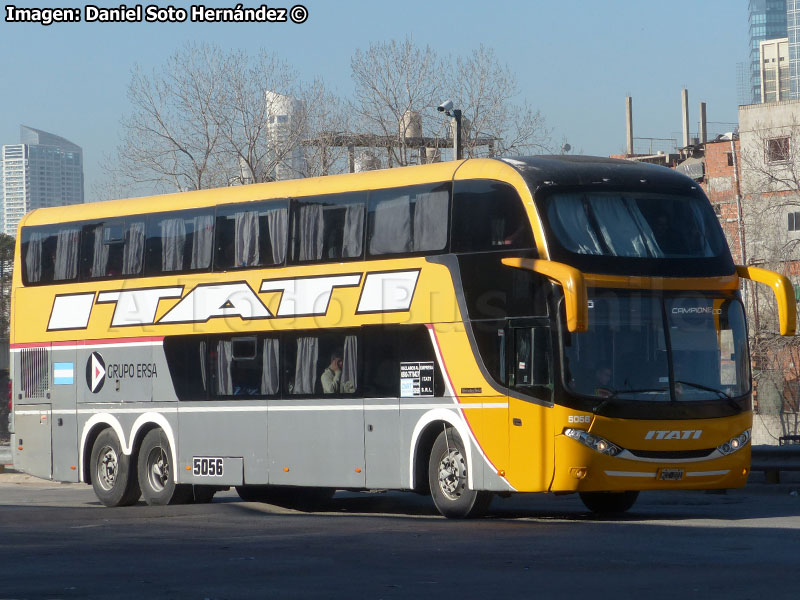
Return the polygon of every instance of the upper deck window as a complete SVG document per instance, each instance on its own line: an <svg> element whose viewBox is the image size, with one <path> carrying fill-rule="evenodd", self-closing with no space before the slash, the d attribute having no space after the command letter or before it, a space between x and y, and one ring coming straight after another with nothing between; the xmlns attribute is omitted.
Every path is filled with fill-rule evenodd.
<svg viewBox="0 0 800 600"><path fill-rule="evenodd" d="M709 258L721 256L728 251L718 222L707 202L695 197L665 195L591 192L554 194L546 200L546 213L550 227L558 242L568 251L575 254L635 258Z"/></svg>
<svg viewBox="0 0 800 600"><path fill-rule="evenodd" d="M80 235L80 227L73 224L66 224L49 227L23 228L22 235L22 255L24 259L23 279L26 284L73 281L77 279Z"/></svg>
<svg viewBox="0 0 800 600"><path fill-rule="evenodd" d="M145 218L133 218L125 221L117 220L83 225L81 236L81 280L110 277L122 275L128 276L141 274L143 263L143 254L145 242Z"/></svg>
<svg viewBox="0 0 800 600"><path fill-rule="evenodd" d="M366 193L360 192L303 198L292 201L292 226L293 238L291 258L293 262L325 261L358 258L363 256L364 220Z"/></svg>
<svg viewBox="0 0 800 600"><path fill-rule="evenodd" d="M248 267L281 265L285 262L288 227L288 209L286 201L274 201L266 204L257 203L219 207L217 211L216 226L216 241L214 265L216 270L223 270Z"/></svg>
<svg viewBox="0 0 800 600"><path fill-rule="evenodd" d="M533 237L528 216L517 192L513 187L503 182L486 180L455 181L453 207L452 252L473 252L515 249L529 249L534 247Z"/></svg>
<svg viewBox="0 0 800 600"><path fill-rule="evenodd" d="M213 211L187 211L162 215L148 222L147 247L147 273L156 275L162 273L210 269L213 244L213 234L214 218Z"/></svg>
<svg viewBox="0 0 800 600"><path fill-rule="evenodd" d="M427 251L443 251L447 248L448 234L449 200L450 194L449 184L430 184L380 190L370 193L368 245L370 255L404 254Z"/></svg>

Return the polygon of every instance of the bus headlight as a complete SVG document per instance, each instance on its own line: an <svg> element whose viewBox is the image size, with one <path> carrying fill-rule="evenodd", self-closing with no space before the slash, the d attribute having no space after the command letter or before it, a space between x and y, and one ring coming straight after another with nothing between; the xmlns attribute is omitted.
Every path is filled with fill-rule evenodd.
<svg viewBox="0 0 800 600"><path fill-rule="evenodd" d="M577 441L590 448L602 454L610 456L616 456L623 450L614 444L605 439L582 430L570 428L565 428L563 432L566 436Z"/></svg>
<svg viewBox="0 0 800 600"><path fill-rule="evenodd" d="M723 455L728 455L739 450L749 442L751 438L751 429L747 429L747 430L717 447L717 450Z"/></svg>

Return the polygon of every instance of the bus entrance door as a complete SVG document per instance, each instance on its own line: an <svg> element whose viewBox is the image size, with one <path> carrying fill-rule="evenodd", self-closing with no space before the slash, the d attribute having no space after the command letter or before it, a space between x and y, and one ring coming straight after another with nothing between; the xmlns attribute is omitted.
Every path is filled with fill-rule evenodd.
<svg viewBox="0 0 800 600"><path fill-rule="evenodd" d="M509 480L517 490L535 492L549 490L554 468L554 443L551 431L553 392L553 361L551 329L546 319L519 319L511 323L507 343L510 361L509 378L509 425L510 459Z"/></svg>

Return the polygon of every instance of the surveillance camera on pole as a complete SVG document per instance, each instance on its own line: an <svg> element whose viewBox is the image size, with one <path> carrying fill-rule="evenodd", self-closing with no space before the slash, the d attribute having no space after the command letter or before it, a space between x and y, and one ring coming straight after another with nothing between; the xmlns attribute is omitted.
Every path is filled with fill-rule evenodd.
<svg viewBox="0 0 800 600"><path fill-rule="evenodd" d="M437 107L437 110L444 113L455 121L455 125L453 128L453 147L455 160L459 160L462 159L462 126L461 121L462 111L459 109L454 109L454 104L452 100L447 100Z"/></svg>

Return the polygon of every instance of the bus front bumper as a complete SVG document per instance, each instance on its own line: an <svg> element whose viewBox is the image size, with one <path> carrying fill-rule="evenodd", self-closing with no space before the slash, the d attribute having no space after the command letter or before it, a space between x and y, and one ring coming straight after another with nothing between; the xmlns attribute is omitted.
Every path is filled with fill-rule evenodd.
<svg viewBox="0 0 800 600"><path fill-rule="evenodd" d="M750 442L730 455L710 458L706 460L687 460L671 461L667 459L648 458L644 459L606 455L584 446L575 440L563 435L557 435L555 447L555 469L551 492L611 491L681 489L720 489L739 488L745 485L750 471L751 447Z"/></svg>

